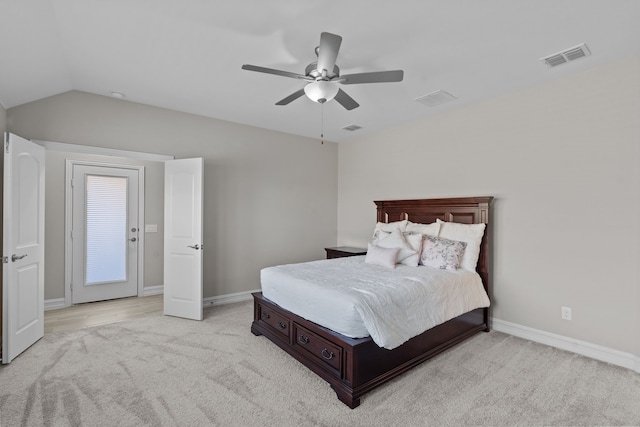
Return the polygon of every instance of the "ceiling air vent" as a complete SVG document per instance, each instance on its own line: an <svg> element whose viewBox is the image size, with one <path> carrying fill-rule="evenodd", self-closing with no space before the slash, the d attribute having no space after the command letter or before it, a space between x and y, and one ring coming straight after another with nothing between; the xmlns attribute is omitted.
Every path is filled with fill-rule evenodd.
<svg viewBox="0 0 640 427"><path fill-rule="evenodd" d="M350 131L355 131L360 129L363 127L353 124L342 127L343 130Z"/></svg>
<svg viewBox="0 0 640 427"><path fill-rule="evenodd" d="M540 59L547 65L547 66L551 68L565 63L571 61L590 55L590 52L586 44L582 44L560 52Z"/></svg>
<svg viewBox="0 0 640 427"><path fill-rule="evenodd" d="M417 101L424 104L430 107L438 106L447 102L457 99L456 97L445 91L441 90L436 91L428 94L415 99Z"/></svg>

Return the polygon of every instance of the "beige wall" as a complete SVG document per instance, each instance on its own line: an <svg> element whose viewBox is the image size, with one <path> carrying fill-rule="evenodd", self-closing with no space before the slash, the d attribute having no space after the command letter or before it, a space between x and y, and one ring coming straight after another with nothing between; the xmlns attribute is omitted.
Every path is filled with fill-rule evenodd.
<svg viewBox="0 0 640 427"><path fill-rule="evenodd" d="M624 61L520 91L479 104L374 134L339 146L338 244L365 245L375 224L375 207L372 200L487 195L497 197L493 206L493 316L498 319L627 352L640 356L640 249L640 57ZM561 320L560 306L572 307L573 321Z"/></svg>
<svg viewBox="0 0 640 427"><path fill-rule="evenodd" d="M337 145L286 134L74 91L58 95L7 110L9 130L26 138L172 155L178 158L203 157L205 162L204 239L205 250L204 295L209 297L259 289L259 270L264 266L324 258L324 247L336 245L337 213ZM47 264L46 274L58 274L60 266L51 267ZM64 246L58 238L48 244Z"/></svg>

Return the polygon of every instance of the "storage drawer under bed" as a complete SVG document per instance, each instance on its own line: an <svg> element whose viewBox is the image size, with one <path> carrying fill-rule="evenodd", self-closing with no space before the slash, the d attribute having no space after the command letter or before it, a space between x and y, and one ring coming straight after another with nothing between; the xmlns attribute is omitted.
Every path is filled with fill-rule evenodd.
<svg viewBox="0 0 640 427"><path fill-rule="evenodd" d="M294 349L305 356L326 369L338 378L341 378L342 372L342 348L294 322L292 326L293 330L292 344Z"/></svg>
<svg viewBox="0 0 640 427"><path fill-rule="evenodd" d="M264 324L276 331L283 336L284 339L288 339L290 335L291 322L288 318L268 307L263 304L259 304L259 322Z"/></svg>

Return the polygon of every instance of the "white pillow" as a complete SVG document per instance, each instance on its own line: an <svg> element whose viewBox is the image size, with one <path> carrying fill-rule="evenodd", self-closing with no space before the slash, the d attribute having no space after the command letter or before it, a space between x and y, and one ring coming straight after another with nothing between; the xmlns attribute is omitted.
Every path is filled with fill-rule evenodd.
<svg viewBox="0 0 640 427"><path fill-rule="evenodd" d="M461 269L472 271L476 271L476 267L479 257L481 241L485 230L486 224L466 224L441 221L439 218L437 221L440 225L439 237L465 242L467 243L460 265Z"/></svg>
<svg viewBox="0 0 640 427"><path fill-rule="evenodd" d="M438 237L439 232L440 228L440 223L436 222L427 224L414 223L408 220L405 231L407 232L418 233L434 237Z"/></svg>
<svg viewBox="0 0 640 427"><path fill-rule="evenodd" d="M373 233L372 240L379 238L381 233L379 232L384 232L389 233L398 228L402 232L404 232L406 228L408 222L407 220L399 221L388 223L377 222Z"/></svg>
<svg viewBox="0 0 640 427"><path fill-rule="evenodd" d="M420 259L422 265L441 269L454 270L458 269L466 247L468 243L439 237L425 236L423 246L422 253Z"/></svg>
<svg viewBox="0 0 640 427"><path fill-rule="evenodd" d="M407 242L402 233L398 228L387 235L378 239L376 242L377 246L385 248L398 248L399 250L396 262L401 263L411 256L415 258L405 261L417 267L419 259L417 255L417 251L413 249Z"/></svg>
<svg viewBox="0 0 640 427"><path fill-rule="evenodd" d="M367 253L365 257L365 263L379 265L391 268L395 268L399 248L385 248L376 246L369 243Z"/></svg>
<svg viewBox="0 0 640 427"><path fill-rule="evenodd" d="M388 246L396 246L402 249L408 248L416 252L411 254L403 253L402 256L399 256L398 263L411 266L418 266L420 259L420 255L422 251L422 242L424 235L420 233L413 233L407 232L401 233L404 238L406 245L401 242L397 235L401 230L396 229L392 232L396 234L392 239L383 245ZM393 233L380 230L378 230L371 241L372 244L377 246L382 239L385 239Z"/></svg>
<svg viewBox="0 0 640 427"><path fill-rule="evenodd" d="M405 232L403 235L408 245L416 253L398 261L402 264L417 267L419 263L422 250L423 241L424 235L420 233L412 233Z"/></svg>

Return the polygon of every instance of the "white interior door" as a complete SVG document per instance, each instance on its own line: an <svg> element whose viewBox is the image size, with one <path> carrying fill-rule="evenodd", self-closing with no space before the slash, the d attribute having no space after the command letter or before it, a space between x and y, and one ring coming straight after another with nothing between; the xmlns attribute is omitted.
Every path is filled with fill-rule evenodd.
<svg viewBox="0 0 640 427"><path fill-rule="evenodd" d="M164 314L202 321L203 315L202 305L203 295L202 253L203 231L202 222L203 210L203 158L186 159L165 161L165 208L164 277Z"/></svg>
<svg viewBox="0 0 640 427"><path fill-rule="evenodd" d="M72 209L72 270L71 287L73 304L134 296L138 294L138 248L139 236L138 213L138 169L104 166L74 164L72 179L73 198Z"/></svg>
<svg viewBox="0 0 640 427"><path fill-rule="evenodd" d="M2 289L3 293L2 324L2 363L8 363L43 336L44 330L44 258L45 148L12 134L6 133L3 154L3 244Z"/></svg>

